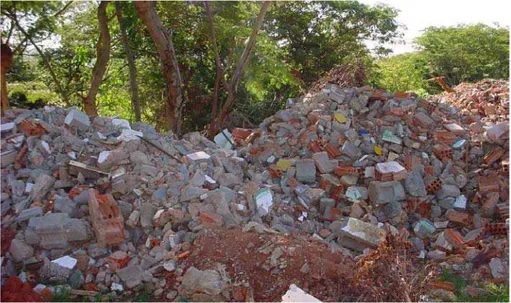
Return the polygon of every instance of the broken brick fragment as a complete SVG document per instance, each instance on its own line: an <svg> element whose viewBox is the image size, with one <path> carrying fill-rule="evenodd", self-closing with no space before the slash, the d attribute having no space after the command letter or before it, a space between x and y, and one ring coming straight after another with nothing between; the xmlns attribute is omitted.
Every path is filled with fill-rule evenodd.
<svg viewBox="0 0 511 303"><path fill-rule="evenodd" d="M124 220L120 211L118 204L110 194L100 195L95 189L89 189L89 209L91 216L92 225L94 229L99 246L104 247L111 245L116 245L122 243L124 240Z"/></svg>

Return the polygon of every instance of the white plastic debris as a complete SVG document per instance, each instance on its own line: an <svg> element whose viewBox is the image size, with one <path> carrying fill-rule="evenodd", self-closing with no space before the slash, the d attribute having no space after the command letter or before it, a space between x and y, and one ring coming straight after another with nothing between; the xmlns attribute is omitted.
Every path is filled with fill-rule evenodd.
<svg viewBox="0 0 511 303"><path fill-rule="evenodd" d="M114 291L118 291L122 292L124 290L123 285L115 282L114 281L111 285L111 290Z"/></svg>
<svg viewBox="0 0 511 303"><path fill-rule="evenodd" d="M266 189L261 189L256 195L255 199L257 208L260 214L264 216L264 215L268 214L269 210L269 209L273 204L273 197L271 191L265 188Z"/></svg>
<svg viewBox="0 0 511 303"><path fill-rule="evenodd" d="M43 284L38 284L32 289L35 291L39 293L41 293L45 288L46 290L47 286Z"/></svg>
<svg viewBox="0 0 511 303"><path fill-rule="evenodd" d="M300 288L294 284L291 284L288 290L282 297L282 302L321 302L321 301L314 297L306 293Z"/></svg>
<svg viewBox="0 0 511 303"><path fill-rule="evenodd" d="M109 151L104 151L100 152L100 153L98 157L98 161L97 159L98 164L101 164L105 162L111 154L111 152Z"/></svg>
<svg viewBox="0 0 511 303"><path fill-rule="evenodd" d="M231 143L228 141L230 140L232 142L235 140L234 139L231 133L226 129L223 130L223 131L218 134L214 137L214 142L220 147L226 149L232 149L233 147ZM228 140L227 138L229 138L230 139Z"/></svg>
<svg viewBox="0 0 511 303"><path fill-rule="evenodd" d="M397 173L401 172L405 170L405 168L395 161L389 161L391 162L377 163L376 166L376 170L383 174L390 173Z"/></svg>
<svg viewBox="0 0 511 303"><path fill-rule="evenodd" d="M73 258L69 256L63 256L63 257L53 260L52 263L55 263L61 266L66 268L73 269L77 263L77 259Z"/></svg>
<svg viewBox="0 0 511 303"><path fill-rule="evenodd" d="M461 195L457 197L454 203L454 208L463 209L467 208L466 207L467 202L467 198L463 195Z"/></svg>
<svg viewBox="0 0 511 303"><path fill-rule="evenodd" d="M200 152L197 152L186 155L186 157L192 161L194 161L207 160L211 158L211 156L203 151L198 151Z"/></svg>
<svg viewBox="0 0 511 303"><path fill-rule="evenodd" d="M30 193L34 185L34 183L27 182L25 186L25 193L28 193L26 194Z"/></svg>

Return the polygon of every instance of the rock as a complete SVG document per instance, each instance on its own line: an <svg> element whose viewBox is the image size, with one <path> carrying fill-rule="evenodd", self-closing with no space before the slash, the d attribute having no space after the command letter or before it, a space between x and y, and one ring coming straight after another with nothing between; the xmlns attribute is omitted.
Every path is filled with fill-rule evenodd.
<svg viewBox="0 0 511 303"><path fill-rule="evenodd" d="M85 278L82 272L81 271L76 269L72 271L68 279L68 284L74 289L81 289L82 285L84 284Z"/></svg>
<svg viewBox="0 0 511 303"><path fill-rule="evenodd" d="M89 240L90 236L87 228L85 224L82 220L78 219L70 219L65 223L64 228L66 232L66 237L68 241L82 241Z"/></svg>
<svg viewBox="0 0 511 303"><path fill-rule="evenodd" d="M58 198L55 200L54 209L55 210L59 212L66 213L72 216L76 206L76 203L70 199L66 197L64 198Z"/></svg>
<svg viewBox="0 0 511 303"><path fill-rule="evenodd" d="M52 177L45 174L40 174L36 179L36 181L31 191L29 196L31 197L33 201L37 201L42 202L47 194L55 183L55 178Z"/></svg>
<svg viewBox="0 0 511 303"><path fill-rule="evenodd" d="M492 258L489 264L491 271L491 273L494 279L502 279L508 277L508 273L507 272L508 266L504 264L504 262L499 258Z"/></svg>
<svg viewBox="0 0 511 303"><path fill-rule="evenodd" d="M157 209L157 207L151 204L146 203L142 205L140 212L140 222L142 227L145 228L152 228L153 226L153 218L156 213Z"/></svg>
<svg viewBox="0 0 511 303"><path fill-rule="evenodd" d="M55 282L66 283L70 275L71 271L70 269L61 266L46 259L43 265L38 272L40 277L43 281L47 281L49 282L53 281Z"/></svg>
<svg viewBox="0 0 511 303"><path fill-rule="evenodd" d="M388 203L392 201L397 201L404 200L406 197L402 184L398 181L390 181L386 182L372 181L369 186L369 197L372 203L377 204L383 204Z"/></svg>
<svg viewBox="0 0 511 303"><path fill-rule="evenodd" d="M453 185L443 184L440 188L436 193L436 197L440 200L448 197L452 197L456 198L457 197L461 194L460 191L460 190L457 186Z"/></svg>
<svg viewBox="0 0 511 303"><path fill-rule="evenodd" d="M134 288L142 283L142 275L143 271L139 265L129 265L117 271L117 274L122 281L123 281L127 288L131 289Z"/></svg>
<svg viewBox="0 0 511 303"><path fill-rule="evenodd" d="M18 222L22 222L28 220L33 217L35 217L42 216L43 212L42 208L40 207L35 207L27 209L26 209L22 211L21 212L16 219Z"/></svg>
<svg viewBox="0 0 511 303"><path fill-rule="evenodd" d="M321 152L317 153L314 153L312 157L317 168L321 173L330 173L335 169L336 165L335 161L331 161L328 156L328 152Z"/></svg>
<svg viewBox="0 0 511 303"><path fill-rule="evenodd" d="M218 297L223 290L226 284L219 273L214 270L206 270L202 271L192 266L188 269L184 275L180 286L179 287L179 293L183 294L186 298L191 299L198 295L199 296L206 295L202 298L210 298L212 302L213 299Z"/></svg>
<svg viewBox="0 0 511 303"><path fill-rule="evenodd" d="M82 112L75 109L71 109L68 114L65 118L64 123L70 126L78 129L84 131L88 129L90 125L90 120L88 116Z"/></svg>
<svg viewBox="0 0 511 303"><path fill-rule="evenodd" d="M407 176L404 182L405 187L407 192L412 196L419 197L425 197L427 194L424 182L422 177L419 171L410 171Z"/></svg>
<svg viewBox="0 0 511 303"><path fill-rule="evenodd" d="M29 245L28 245L23 241L17 239L13 239L9 248L9 251L12 256L16 262L20 262L28 259L34 255L34 249Z"/></svg>
<svg viewBox="0 0 511 303"><path fill-rule="evenodd" d="M305 182L314 182L316 177L316 169L315 165L314 160L310 159L303 159L296 162L296 178L298 181Z"/></svg>
<svg viewBox="0 0 511 303"><path fill-rule="evenodd" d="M378 244L379 244L385 240L385 232L376 226L359 220L354 218L348 218L342 221L338 229L332 231L339 234L338 243L341 245L355 250L362 251L367 248L376 248Z"/></svg>

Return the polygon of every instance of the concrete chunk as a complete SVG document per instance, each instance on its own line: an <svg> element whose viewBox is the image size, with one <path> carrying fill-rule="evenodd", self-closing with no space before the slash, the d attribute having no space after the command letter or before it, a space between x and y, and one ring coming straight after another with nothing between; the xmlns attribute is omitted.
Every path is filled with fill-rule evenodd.
<svg viewBox="0 0 511 303"><path fill-rule="evenodd" d="M88 116L84 113L75 109L72 109L65 118L64 123L72 127L74 127L82 131L87 130L90 125L90 120Z"/></svg>
<svg viewBox="0 0 511 303"><path fill-rule="evenodd" d="M310 159L303 159L296 162L296 178L298 181L305 182L314 182L316 177L316 169L315 165L314 160Z"/></svg>
<svg viewBox="0 0 511 303"><path fill-rule="evenodd" d="M312 157L318 170L322 173L330 173L334 170L335 166L335 162L331 161L328 156L328 152L318 152L320 153L315 153Z"/></svg>
<svg viewBox="0 0 511 303"><path fill-rule="evenodd" d="M406 197L402 184L398 181L381 182L377 181L372 181L369 186L369 197L372 203L379 204L383 204L388 203L394 201L400 201L405 199Z"/></svg>
<svg viewBox="0 0 511 303"><path fill-rule="evenodd" d="M339 234L338 243L343 246L359 251L362 251L367 248L376 248L378 244L379 244L385 240L385 232L381 229L374 225L362 221L354 218L349 218L343 221L341 225L339 230Z"/></svg>
<svg viewBox="0 0 511 303"><path fill-rule="evenodd" d="M142 277L143 271L139 265L130 265L120 269L117 273L117 274L122 281L123 281L127 288L133 288L141 284L142 282Z"/></svg>
<svg viewBox="0 0 511 303"><path fill-rule="evenodd" d="M56 179L52 177L45 174L40 174L36 179L36 181L30 193L30 197L31 197L33 201L40 202L44 199L46 195L50 190L54 184Z"/></svg>
<svg viewBox="0 0 511 303"><path fill-rule="evenodd" d="M27 259L33 256L34 252L34 249L29 245L22 241L17 239L13 239L9 248L9 251L12 256L16 262L19 262Z"/></svg>

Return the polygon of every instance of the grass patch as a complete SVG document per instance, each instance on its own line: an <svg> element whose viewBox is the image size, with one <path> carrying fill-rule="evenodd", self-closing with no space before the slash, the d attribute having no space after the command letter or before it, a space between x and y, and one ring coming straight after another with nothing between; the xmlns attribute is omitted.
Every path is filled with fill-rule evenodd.
<svg viewBox="0 0 511 303"><path fill-rule="evenodd" d="M55 287L55 291L53 295L53 302L69 302L73 300L70 297L70 292L68 288L64 287Z"/></svg>
<svg viewBox="0 0 511 303"><path fill-rule="evenodd" d="M509 302L509 285L498 285L491 283L486 284L483 288L485 291L485 293L479 296L473 297L469 296L464 290L469 284L467 280L463 277L455 273L450 270L444 270L440 276L440 280L450 282L454 284L456 288L455 293L456 297L459 302Z"/></svg>
<svg viewBox="0 0 511 303"><path fill-rule="evenodd" d="M463 277L462 276L452 272L451 270L447 269L443 271L441 275L440 280L449 282L453 283L456 288L456 292L458 292L468 286L468 281Z"/></svg>

